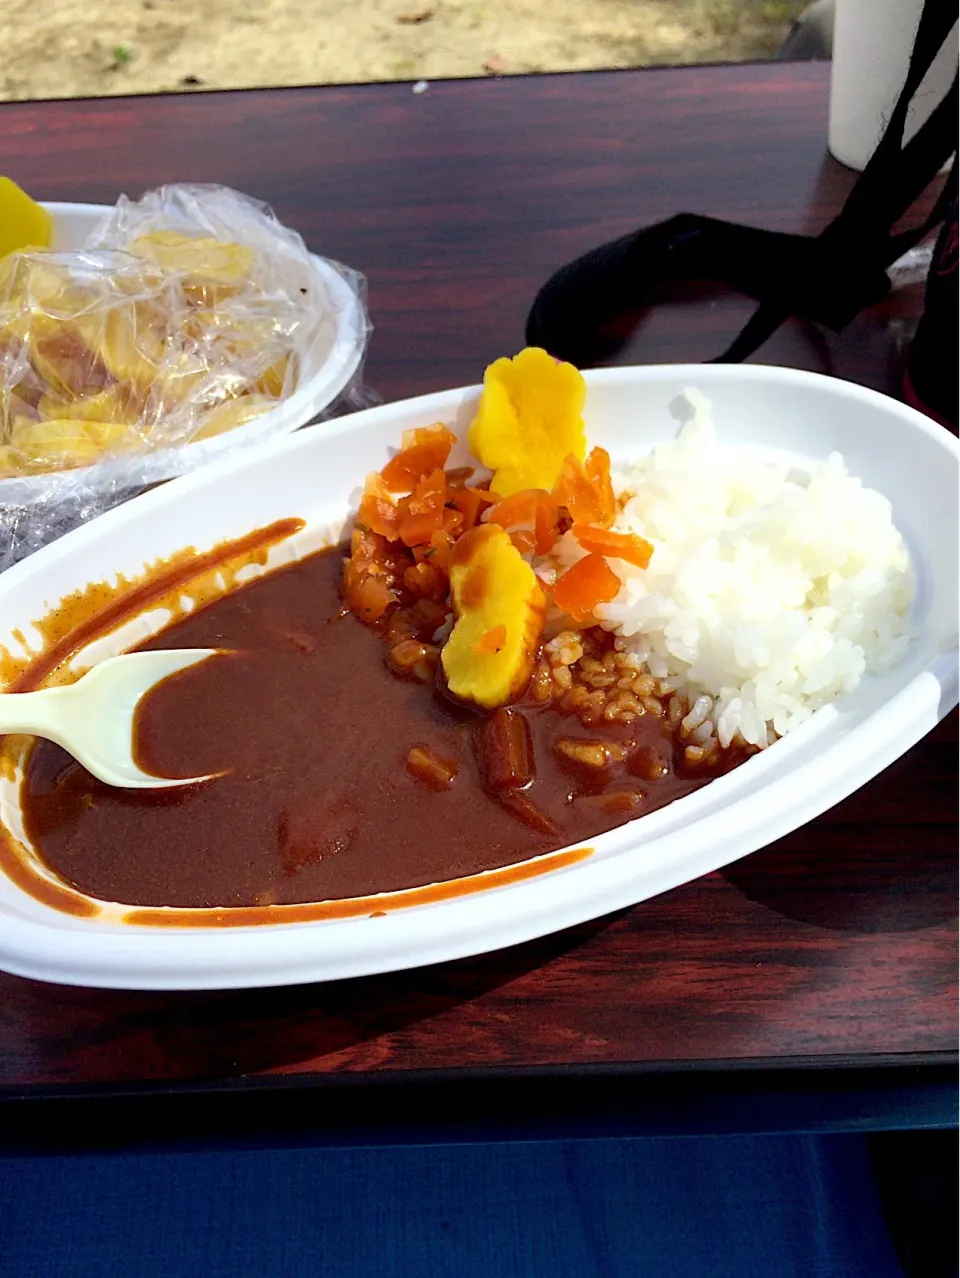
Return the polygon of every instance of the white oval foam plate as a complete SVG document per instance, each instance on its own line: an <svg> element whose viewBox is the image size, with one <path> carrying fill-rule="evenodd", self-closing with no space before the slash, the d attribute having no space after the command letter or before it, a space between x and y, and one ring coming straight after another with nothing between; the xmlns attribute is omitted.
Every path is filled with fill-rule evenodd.
<svg viewBox="0 0 960 1278"><path fill-rule="evenodd" d="M68 472L90 493L106 493L137 488L184 474L221 457L241 445L253 444L294 431L327 410L347 387L360 365L369 332L360 296L331 262L313 255L313 267L330 303L330 318L319 329L316 342L303 358L296 390L277 407L224 434L145 455L125 457ZM53 218L53 248L57 251L73 251L82 248L88 236L113 213L111 207L93 204L45 203ZM60 491L64 472L0 480L0 505L32 504Z"/></svg>
<svg viewBox="0 0 960 1278"><path fill-rule="evenodd" d="M665 366L588 372L587 438L610 449L615 463L637 457L678 429L672 411L684 387L697 386L710 397L720 441L812 462L839 449L852 472L888 496L917 567L916 638L903 662L884 677L866 677L856 692L818 713L808 724L726 776L667 807L594 839L594 855L576 864L515 884L369 918L218 929L154 928L68 916L39 903L0 875L0 967L31 977L90 986L166 989L260 986L350 977L454 959L512 945L634 904L725 865L797 828L857 789L917 742L957 701L957 441L924 416L878 393L819 375L765 366ZM189 544L201 550L284 517L301 516L309 527L272 556L276 562L322 544L325 532L340 527L365 473L384 464L405 429L443 419L463 438L477 402L477 387L377 408L264 445L145 494L62 538L0 576L0 644L87 582L135 573L145 564ZM16 794L9 782L0 817L16 825Z"/></svg>

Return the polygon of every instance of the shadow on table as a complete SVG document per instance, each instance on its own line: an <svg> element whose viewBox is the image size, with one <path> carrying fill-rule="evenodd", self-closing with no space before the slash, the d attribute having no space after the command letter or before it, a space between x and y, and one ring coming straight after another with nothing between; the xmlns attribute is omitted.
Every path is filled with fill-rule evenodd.
<svg viewBox="0 0 960 1278"><path fill-rule="evenodd" d="M927 857L921 831L917 831L917 863L907 875L902 863L890 863L873 857L869 844L860 841L871 829L857 831L856 840L845 826L823 825L805 828L720 871L723 878L750 899L790 919L828 929L865 934L918 931L957 918L956 867L952 859Z"/></svg>
<svg viewBox="0 0 960 1278"><path fill-rule="evenodd" d="M957 808L955 722L952 717L939 726L922 748L909 752L882 774L882 781L856 793L818 820L721 871L722 876L746 897L787 917L820 927L863 934L918 931L957 918L956 812ZM889 829L899 829L902 845L891 850ZM930 795L943 796L933 806Z"/></svg>
<svg viewBox="0 0 960 1278"><path fill-rule="evenodd" d="M265 989L166 993L91 990L19 981L17 1007L33 1004L26 1014L31 1041L23 1043L25 1055L45 1062L78 1060L85 1056L96 1057L96 1074L104 1081L140 1078L157 1082L224 1078L294 1067L309 1059L318 1070L335 1067L328 1059L349 1048L351 1070L390 1068L390 1036L456 1009L547 964L599 935L620 916L614 914L496 953L423 968L337 982ZM501 1040L511 1034L509 1021L490 1026L486 1019L476 1022L476 1062L502 1055ZM36 1041L38 1025L46 1031L42 1041ZM461 1016L457 1034L462 1044L464 1032Z"/></svg>

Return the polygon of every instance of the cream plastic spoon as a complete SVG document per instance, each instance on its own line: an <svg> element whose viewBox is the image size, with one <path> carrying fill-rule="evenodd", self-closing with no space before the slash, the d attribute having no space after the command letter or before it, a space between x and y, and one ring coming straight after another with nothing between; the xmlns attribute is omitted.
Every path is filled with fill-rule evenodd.
<svg viewBox="0 0 960 1278"><path fill-rule="evenodd" d="M0 694L0 734L31 734L56 742L101 781L116 787L153 789L194 784L220 774L179 778L159 777L143 771L135 761L133 750L135 713L141 698L163 679L220 653L218 649L149 650L104 659L73 684L34 692Z"/></svg>

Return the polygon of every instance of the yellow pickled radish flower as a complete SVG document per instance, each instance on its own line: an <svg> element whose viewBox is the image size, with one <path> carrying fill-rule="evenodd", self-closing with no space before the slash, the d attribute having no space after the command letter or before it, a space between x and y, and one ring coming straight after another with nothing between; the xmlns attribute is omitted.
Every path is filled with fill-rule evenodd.
<svg viewBox="0 0 960 1278"><path fill-rule="evenodd" d="M278 402L276 398L259 394L250 394L226 401L202 414L200 429L193 435L192 439L204 439L230 431L275 407Z"/></svg>
<svg viewBox="0 0 960 1278"><path fill-rule="evenodd" d="M572 453L579 461L584 459L586 443L582 412L587 391L582 375L573 365L558 361L540 348L526 348L515 357L498 359L486 369L479 407L468 434L472 453L493 472L491 490L503 498L525 489L553 490L565 458Z"/></svg>
<svg viewBox="0 0 960 1278"><path fill-rule="evenodd" d="M10 447L19 457L21 465L29 469L66 469L94 464L107 452L120 451L127 437L127 427L121 424L63 419L36 421L21 417L14 420L9 441Z"/></svg>
<svg viewBox="0 0 960 1278"><path fill-rule="evenodd" d="M507 532L496 524L481 524L460 537L453 550L450 568L450 587L456 623L440 655L449 690L460 699L490 709L510 702L521 694L530 678L544 620L546 601L533 570L512 543Z"/></svg>
<svg viewBox="0 0 960 1278"><path fill-rule="evenodd" d="M39 205L8 177L0 176L0 258L18 250L30 247L48 248L52 241L52 218L49 212Z"/></svg>

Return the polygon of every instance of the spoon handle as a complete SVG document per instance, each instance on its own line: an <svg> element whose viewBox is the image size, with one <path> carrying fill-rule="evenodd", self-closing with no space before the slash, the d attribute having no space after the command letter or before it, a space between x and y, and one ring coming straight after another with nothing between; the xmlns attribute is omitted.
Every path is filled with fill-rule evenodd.
<svg viewBox="0 0 960 1278"><path fill-rule="evenodd" d="M27 693L14 693L0 694L0 734L26 734L39 736L59 742L62 716L71 692L70 685Z"/></svg>

